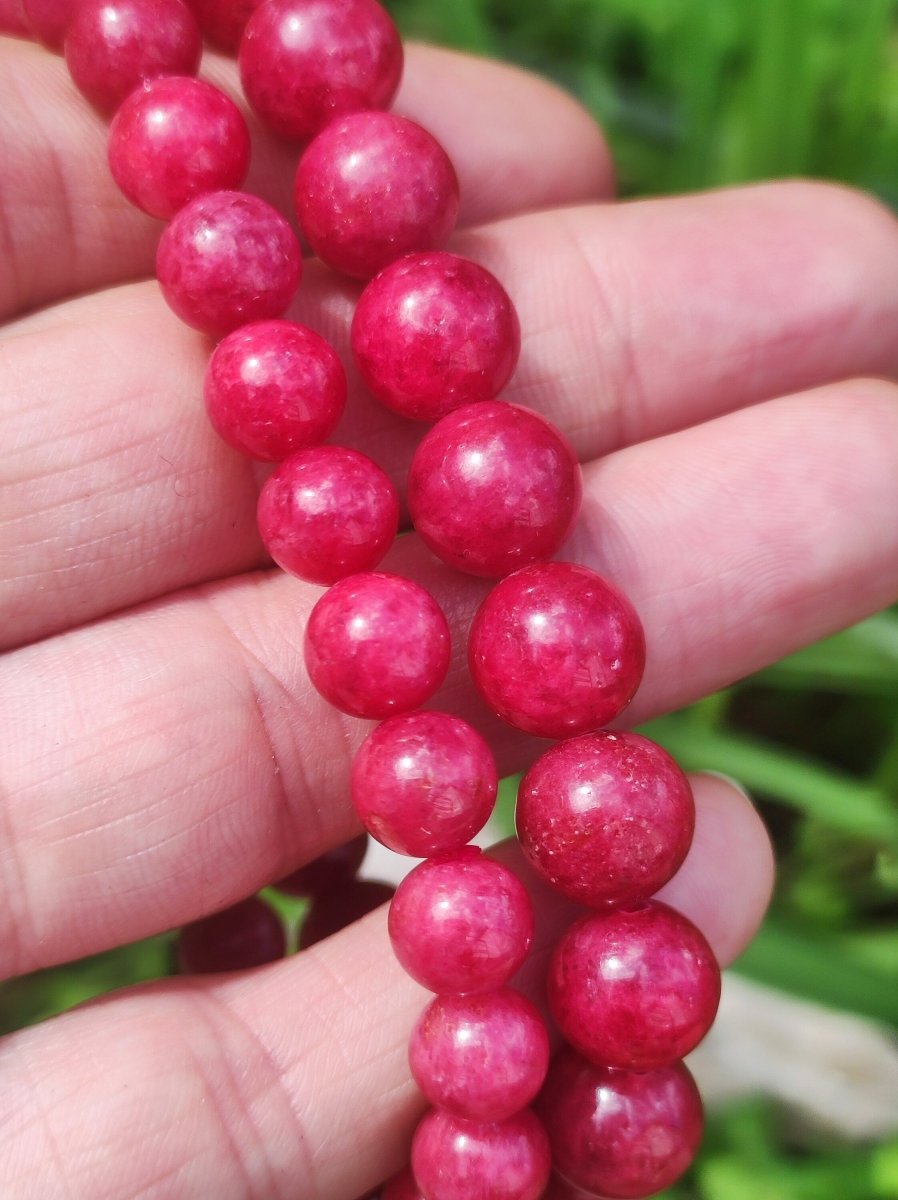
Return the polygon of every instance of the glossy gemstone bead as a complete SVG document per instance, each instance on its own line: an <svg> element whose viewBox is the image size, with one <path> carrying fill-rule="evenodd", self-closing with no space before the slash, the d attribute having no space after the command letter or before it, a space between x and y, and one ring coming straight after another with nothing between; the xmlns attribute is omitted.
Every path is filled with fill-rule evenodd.
<svg viewBox="0 0 898 1200"><path fill-rule="evenodd" d="M479 733L461 719L440 712L419 712L388 719L368 736L355 758L352 769L352 798L361 820L372 835L396 852L424 858L437 852L460 849L484 827L494 805L498 780L493 754Z"/></svg>
<svg viewBox="0 0 898 1200"><path fill-rule="evenodd" d="M518 793L515 824L523 850L534 869L567 897L589 906L638 903L658 891L678 869L689 850L694 826L694 805L689 781L672 758L659 746L639 734L602 732L566 740L540 756L523 778Z"/></svg>
<svg viewBox="0 0 898 1200"><path fill-rule="evenodd" d="M194 75L198 69L202 46L199 29L188 7L180 0L79 0L68 23L65 39L65 59L74 83L85 96L101 110L112 111L143 81L166 75Z"/></svg>
<svg viewBox="0 0 898 1200"><path fill-rule="evenodd" d="M533 915L529 898L521 882L506 867L483 855L477 847L467 847L460 851L438 855L417 866L400 884L389 912L389 931L395 954L405 971L430 991L449 994L489 991L504 985L525 961L533 935Z"/></svg>
<svg viewBox="0 0 898 1200"><path fill-rule="evenodd" d="M370 570L380 562L396 535L399 521L399 498L388 476L370 458L352 449L336 446L322 446L298 451L283 462L264 484L259 498L257 515L259 531L268 552L280 568L309 582L326 585L357 572Z"/></svg>
<svg viewBox="0 0 898 1200"><path fill-rule="evenodd" d="M555 1170L578 1187L617 1200L638 1200L670 1186L690 1166L701 1140L703 1117L700 1095L689 1072L682 1063L644 1072L620 1071L593 1065L568 1048L556 1055L537 1107L549 1137Z"/></svg>
<svg viewBox="0 0 898 1200"><path fill-rule="evenodd" d="M386 1182L379 1194L379 1200L426 1200L416 1183L410 1168L409 1167Z"/></svg>
<svg viewBox="0 0 898 1200"><path fill-rule="evenodd" d="M239 187L246 175L250 156L250 139L245 120L232 100L216 87L189 77L168 77L150 81L127 96L115 116L110 129L108 149L110 169L119 187L131 202L152 216L167 219L194 197L210 191Z"/></svg>
<svg viewBox="0 0 898 1200"><path fill-rule="evenodd" d="M387 902L393 897L395 889L388 884L374 881L356 879L316 893L304 917L299 936L299 949L305 949L337 933Z"/></svg>
<svg viewBox="0 0 898 1200"><path fill-rule="evenodd" d="M469 665L474 682L491 709L511 725L542 737L561 738L598 729L622 712L636 691L644 670L645 646L641 624L629 601L597 573L576 564L552 562L528 566L496 584L477 612L469 636Z"/></svg>
<svg viewBox="0 0 898 1200"><path fill-rule="evenodd" d="M222 911L183 927L178 934L177 953L180 972L187 974L210 973L250 968L283 958L286 949L285 934L279 916L259 897L252 897Z"/></svg>
<svg viewBox="0 0 898 1200"><path fill-rule="evenodd" d="M204 397L209 419L220 436L234 448L253 457L271 461L281 461L296 451L322 442L335 430L345 407L347 391L345 371L335 351L323 337L307 327L287 321L271 320L244 325L223 339L213 352L205 378Z"/></svg>
<svg viewBox="0 0 898 1200"><path fill-rule="evenodd" d="M214 47L228 54L236 54L246 25L250 17L262 0L187 0L205 38Z"/></svg>
<svg viewBox="0 0 898 1200"><path fill-rule="evenodd" d="M76 5L75 0L22 0L22 10L27 24L35 38L51 50L61 53L68 24Z"/></svg>
<svg viewBox="0 0 898 1200"><path fill-rule="evenodd" d="M450 639L448 623L436 602L425 589L410 580L384 573L362 573L339 581L314 605L305 634L305 663L313 685L332 705L353 716L380 719L419 707L435 693L449 671Z"/></svg>
<svg viewBox="0 0 898 1200"><path fill-rule="evenodd" d="M560 433L543 418L524 408L499 402L485 402L464 406L444 417L423 438L414 455L408 478L408 504L414 525L425 544L447 564L465 572L484 577L502 576L554 554L569 534L579 511L581 496L580 468L576 458Z"/></svg>
<svg viewBox="0 0 898 1200"><path fill-rule="evenodd" d="M268 126L283 137L306 141L336 118L363 110L385 108L395 95L402 74L403 54L399 33L386 11L374 0L267 0L250 17L239 49L239 63L242 82L248 101Z"/></svg>
<svg viewBox="0 0 898 1200"><path fill-rule="evenodd" d="M296 179L295 196L300 225L315 253L332 268L356 278L369 278L396 259L411 252L433 249L445 242L455 226L459 204L458 181L448 156L432 135L408 119L383 112L365 112L332 122L307 148L300 161Z"/></svg>
<svg viewBox="0 0 898 1200"><path fill-rule="evenodd" d="M432 1108L423 1118L415 1133L412 1148L412 1169L426 1200L539 1200L549 1177L551 1162L547 1137L539 1121L528 1108L501 1122L469 1121Z"/></svg>
<svg viewBox="0 0 898 1200"><path fill-rule="evenodd" d="M407 256L387 267L367 285L358 303L352 325L352 348L363 380L374 396L390 409L408 418L432 421L465 404L495 398L511 377L520 352L520 327L514 307L498 280L486 269L457 255L438 251Z"/></svg>
<svg viewBox="0 0 898 1200"><path fill-rule="evenodd" d="M323 891L342 886L353 881L364 859L369 843L368 834L363 834L330 850L274 884L278 890L297 896L313 896Z"/></svg>
<svg viewBox="0 0 898 1200"><path fill-rule="evenodd" d="M302 272L298 241L285 219L264 201L242 192L224 191L198 196L177 213L159 240L156 263L157 276L168 304L186 324L209 334L224 334L247 322L281 316L293 298Z"/></svg>
<svg viewBox="0 0 898 1200"><path fill-rule="evenodd" d="M543 1020L531 1002L508 988L476 995L439 996L425 1009L410 1039L409 1056L412 1075L427 1099L436 1107L465 1118L490 1121L503 1120L531 1103L541 1088L549 1065L549 1039Z"/></svg>
<svg viewBox="0 0 898 1200"><path fill-rule="evenodd" d="M720 972L711 949L701 932L685 917L656 900L634 909L616 909L583 917L566 930L555 949L548 972L548 998L553 1017L566 1040L592 1062L619 1068L647 1069L667 1065L685 1056L699 1043L713 1023L720 997Z"/></svg>

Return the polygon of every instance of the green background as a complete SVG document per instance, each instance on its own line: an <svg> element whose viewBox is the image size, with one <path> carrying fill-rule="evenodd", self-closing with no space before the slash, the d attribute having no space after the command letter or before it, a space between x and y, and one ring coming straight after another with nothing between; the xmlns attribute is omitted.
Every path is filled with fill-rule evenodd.
<svg viewBox="0 0 898 1200"><path fill-rule="evenodd" d="M850 181L898 205L898 4L892 0L393 0L392 7L406 34L516 61L552 76L581 97L602 120L614 148L625 195L685 190L790 174L806 174ZM766 927L737 968L751 977L898 1028L898 615L891 610L647 729L689 768L717 769L741 779L758 801L776 842L781 874ZM685 1181L667 1195L713 1200L862 1200L898 1196L898 1139L875 1145L842 1145L758 1099L712 1115L701 1159ZM167 972L171 959L170 938L158 939L5 985L0 993L0 1025L6 1030L34 1021L106 989Z"/></svg>

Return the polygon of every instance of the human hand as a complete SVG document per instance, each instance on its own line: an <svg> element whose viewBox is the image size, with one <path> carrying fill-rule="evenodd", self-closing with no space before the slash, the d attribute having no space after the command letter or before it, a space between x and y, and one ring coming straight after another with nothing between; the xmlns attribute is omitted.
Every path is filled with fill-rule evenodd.
<svg viewBox="0 0 898 1200"><path fill-rule="evenodd" d="M307 684L300 650L303 619L319 592L268 568L254 528L260 472L215 439L199 400L208 343L170 316L149 276L159 228L120 199L105 167L105 128L72 89L60 61L29 45L0 42L0 142L6 154L0 209L6 270L0 278L3 461L0 553L2 805L3 971L11 976L146 936L230 904L357 832L346 785L349 759L366 728L328 709ZM585 464L585 512L565 555L597 567L630 595L646 626L650 662L629 722L680 706L888 603L898 592L898 409L893 385L856 378L898 371L898 234L891 218L870 200L825 185L780 184L706 196L612 206L609 159L590 120L548 86L511 70L433 50L412 49L398 107L436 132L459 168L465 209L456 247L492 268L513 296L525 331L521 366L506 396L544 412L566 432ZM116 997L5 1040L4 1180L10 1196L351 1199L401 1165L420 1100L408 1077L404 1047L425 994L392 961L382 911L296 958L245 976L169 981ZM739 952L760 920L772 878L767 839L750 805L722 780L698 776L695 847L663 895L702 927L723 963ZM388 565L418 577L436 592L455 629L456 665L438 704L489 727L504 770L524 765L535 744L486 720L464 683L463 632L484 586L443 569L410 537L397 544ZM337 438L366 450L400 480L419 430L406 426L356 392ZM356 288L310 264L295 312L344 349ZM251 188L288 210L292 155L259 133ZM541 891L534 980L565 917L560 902ZM233 69L212 59L210 77L233 82Z"/></svg>

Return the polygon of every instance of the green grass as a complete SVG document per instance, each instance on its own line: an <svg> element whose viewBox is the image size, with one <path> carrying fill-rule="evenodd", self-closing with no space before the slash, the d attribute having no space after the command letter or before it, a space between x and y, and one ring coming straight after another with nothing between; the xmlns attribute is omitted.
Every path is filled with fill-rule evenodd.
<svg viewBox="0 0 898 1200"><path fill-rule="evenodd" d="M610 134L627 195L673 192L792 174L808 174L855 183L898 205L898 2L891 0L392 0L405 33L530 65L564 83L590 106ZM647 728L690 768L712 768L738 777L752 790L771 829L780 863L779 884L769 920L738 968L745 974L816 1001L898 1026L898 612L886 612L687 710L657 721ZM880 1200L898 1197L898 1140L872 1146L840 1147L791 1121L760 1100L713 1115L702 1157L687 1179L669 1194L679 1200ZM169 938L158 939L7 984L0 995L0 1024L4 1030L37 1020L103 991L166 972L172 955Z"/></svg>

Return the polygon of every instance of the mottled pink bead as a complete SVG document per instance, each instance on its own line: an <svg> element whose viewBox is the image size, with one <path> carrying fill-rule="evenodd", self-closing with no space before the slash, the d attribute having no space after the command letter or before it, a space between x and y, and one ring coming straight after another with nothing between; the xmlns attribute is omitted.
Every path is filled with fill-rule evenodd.
<svg viewBox="0 0 898 1200"><path fill-rule="evenodd" d="M409 580L387 573L362 573L339 581L317 602L310 616L305 635L305 662L314 687L335 707L353 716L380 719L417 708L434 694L449 671L450 637L447 621L433 597L421 586Z"/></svg>
<svg viewBox="0 0 898 1200"><path fill-rule="evenodd" d="M202 47L199 29L188 7L180 0L79 0L69 21L65 37L65 59L74 83L85 96L101 110L111 111L143 81L166 75L194 75L198 69Z"/></svg>
<svg viewBox="0 0 898 1200"><path fill-rule="evenodd" d="M561 434L548 422L526 408L490 401L463 406L441 419L424 437L414 455L408 477L408 504L414 525L425 544L450 567L483 577L504 576L524 566L551 557L566 539L578 515L581 497L580 467L575 456Z"/></svg>
<svg viewBox="0 0 898 1200"><path fill-rule="evenodd" d="M575 1186L617 1200L638 1200L670 1186L691 1164L701 1140L703 1121L701 1098L689 1072L682 1063L644 1072L621 1071L593 1065L568 1048L555 1057L537 1108L548 1132L555 1169Z"/></svg>
<svg viewBox="0 0 898 1200"><path fill-rule="evenodd" d="M250 140L246 122L233 101L215 86L189 77L168 77L149 81L129 95L118 110L110 128L108 154L111 172L122 192L133 204L155 217L167 219L191 199L206 192L239 187L245 177L250 159Z"/></svg>
<svg viewBox="0 0 898 1200"><path fill-rule="evenodd" d="M246 25L250 17L262 0L187 0L205 38L214 47L229 54L236 54Z"/></svg>
<svg viewBox="0 0 898 1200"><path fill-rule="evenodd" d="M551 1167L550 1150L544 1129L531 1111L526 1109L501 1122L469 1121L432 1108L424 1117L416 1130L412 1147L412 1170L427 1200L539 1200L548 1180Z"/></svg>
<svg viewBox="0 0 898 1200"><path fill-rule="evenodd" d="M475 1120L498 1121L513 1115L533 1101L543 1083L549 1064L549 1039L543 1020L533 1004L518 993L506 988L477 995L439 996L425 1009L412 1034L409 1049L409 1059L413 1077L430 1103L455 1115Z"/></svg>
<svg viewBox="0 0 898 1200"><path fill-rule="evenodd" d="M314 895L302 921L298 944L299 949L305 949L341 931L391 900L395 891L391 885L376 881L353 879L320 891Z"/></svg>
<svg viewBox="0 0 898 1200"><path fill-rule="evenodd" d="M553 1017L564 1037L591 1062L619 1068L647 1069L667 1065L685 1056L699 1043L713 1023L720 997L720 970L705 937L688 919L658 901L649 901L634 910L618 909L587 915L573 924L560 939L552 958L548 975L548 998Z"/></svg>
<svg viewBox="0 0 898 1200"><path fill-rule="evenodd" d="M455 226L459 204L458 181L448 156L432 135L410 120L387 112L358 113L332 123L312 141L300 160L296 178L295 196L300 225L315 253L332 268L356 278L369 278L394 260L410 252L434 249L446 240Z"/></svg>
<svg viewBox="0 0 898 1200"><path fill-rule="evenodd" d="M393 1177L384 1184L379 1195L379 1200L427 1200L418 1187L410 1168L407 1168L397 1175Z"/></svg>
<svg viewBox="0 0 898 1200"><path fill-rule="evenodd" d="M598 729L616 717L629 703L641 680L645 659L644 635L638 617L625 597L595 572L576 564L552 562L526 567L496 585L478 610L469 635L469 663L474 683L490 707L510 725L542 737L561 738Z"/></svg>
<svg viewBox="0 0 898 1200"><path fill-rule="evenodd" d="M225 334L247 322L281 316L292 300L301 276L301 259L297 240L286 220L267 203L243 192L223 191L199 196L179 211L161 236L156 259L157 276L168 304L186 324L209 334Z"/></svg>
<svg viewBox="0 0 898 1200"><path fill-rule="evenodd" d="M338 845L274 884L277 889L292 895L313 896L333 888L341 887L353 881L367 852L369 841L367 834L362 834L348 842Z"/></svg>
<svg viewBox="0 0 898 1200"><path fill-rule="evenodd" d="M376 0L268 0L250 16L239 50L240 74L247 99L264 122L277 133L288 138L306 141L336 118L364 110L385 108L395 95L402 74L403 54L400 36L391 18Z"/></svg>
<svg viewBox="0 0 898 1200"><path fill-rule="evenodd" d="M460 851L438 855L417 866L400 884L389 912L389 930L394 952L405 970L425 987L434 992L452 994L489 991L504 985L525 961L533 935L533 915L529 897L517 877L505 867L482 854L476 847L467 847Z"/></svg>
<svg viewBox="0 0 898 1200"><path fill-rule="evenodd" d="M205 379L204 398L209 419L220 436L234 448L254 458L279 462L295 451L323 442L335 429L343 413L347 394L346 375L339 358L327 341L311 329L289 321L273 320L252 323L237 329L219 343L210 360Z"/></svg>
<svg viewBox="0 0 898 1200"><path fill-rule="evenodd" d="M517 832L525 855L533 867L557 889L580 904L598 907L607 903L634 904L651 896L669 880L681 864L689 848L694 826L694 804L689 781L673 759L659 746L639 734L602 732L566 740L541 756L526 773L519 787L516 811Z"/></svg>
<svg viewBox="0 0 898 1200"><path fill-rule="evenodd" d="M389 408L403 416L421 420L436 420L462 405L495 398L508 381L517 362L520 348L520 327L514 307L498 280L480 265L445 251L409 255L385 268L367 285L358 303L352 325L352 348L363 380L374 396Z"/></svg>
<svg viewBox="0 0 898 1200"><path fill-rule="evenodd" d="M260 493L257 512L259 532L269 554L282 569L309 582L327 586L349 575L376 567L396 537L399 519L399 499L394 485L378 465L358 451L338 446L321 446L298 451L283 462L266 481Z"/></svg>
<svg viewBox="0 0 898 1200"><path fill-rule="evenodd" d="M51 50L61 53L69 21L76 6L76 0L22 0L22 8L26 22L35 38Z"/></svg>
<svg viewBox="0 0 898 1200"><path fill-rule="evenodd" d="M496 764L488 745L475 729L459 718L439 712L419 712L388 719L370 734L354 759L351 780L353 802L362 821L371 834L394 851L418 857L461 848L487 823L495 800L498 780Z"/></svg>

